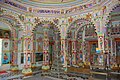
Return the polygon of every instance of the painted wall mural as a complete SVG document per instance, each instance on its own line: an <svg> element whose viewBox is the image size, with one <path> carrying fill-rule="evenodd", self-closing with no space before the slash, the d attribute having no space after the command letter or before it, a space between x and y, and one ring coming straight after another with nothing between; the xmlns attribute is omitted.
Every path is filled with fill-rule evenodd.
<svg viewBox="0 0 120 80"><path fill-rule="evenodd" d="M2 64L9 64L10 62L10 53L3 53Z"/></svg>
<svg viewBox="0 0 120 80"><path fill-rule="evenodd" d="M9 64L11 59L10 48L10 43L9 39L3 39L2 46L3 46L2 49L3 49L2 52L2 64Z"/></svg>

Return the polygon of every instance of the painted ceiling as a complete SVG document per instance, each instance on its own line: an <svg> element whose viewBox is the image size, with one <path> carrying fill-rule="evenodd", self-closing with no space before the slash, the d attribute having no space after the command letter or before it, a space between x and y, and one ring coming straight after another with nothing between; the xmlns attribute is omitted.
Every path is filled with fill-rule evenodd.
<svg viewBox="0 0 120 80"><path fill-rule="evenodd" d="M66 3L75 1L77 0L30 0L30 1L43 3L52 4L60 4L58 3L62 4L60 3Z"/></svg>
<svg viewBox="0 0 120 80"><path fill-rule="evenodd" d="M76 5L84 3L89 1L91 0L15 0L18 1L21 3L28 4L34 6L38 6L36 7L41 6L53 7L57 6L55 7L69 7L73 5Z"/></svg>

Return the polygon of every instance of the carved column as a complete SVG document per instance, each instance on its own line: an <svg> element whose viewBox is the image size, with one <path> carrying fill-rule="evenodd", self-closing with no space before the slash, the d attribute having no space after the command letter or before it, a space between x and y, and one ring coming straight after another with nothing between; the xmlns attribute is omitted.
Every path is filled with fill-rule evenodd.
<svg viewBox="0 0 120 80"><path fill-rule="evenodd" d="M32 55L31 49L30 51L31 45L30 46L31 42L31 38L30 38L26 36L26 38L24 35L24 69L22 71L23 74L27 76L27 75L31 75L32 74L31 65L31 53Z"/></svg>
<svg viewBox="0 0 120 80"><path fill-rule="evenodd" d="M75 66L76 62L76 53L77 55L76 48L76 40L74 38L72 41L72 64L74 64Z"/></svg>
<svg viewBox="0 0 120 80"><path fill-rule="evenodd" d="M49 32L48 34L49 31L48 24L44 24L44 33L43 46L43 63L42 68L43 70L47 70L50 69L49 62Z"/></svg>
<svg viewBox="0 0 120 80"><path fill-rule="evenodd" d="M23 43L24 47L24 52L23 50L24 54L24 70L23 68L22 72L25 76L32 75L31 65L32 59L33 49L32 45L33 47L32 43L33 45L32 35L33 37L32 33L31 29L32 31L32 23L31 22L32 18L31 17L27 17L26 20L26 22L25 27L26 25L23 35L24 33L24 43L23 41L24 45Z"/></svg>
<svg viewBox="0 0 120 80"><path fill-rule="evenodd" d="M55 51L55 54L59 54L57 55L60 56L59 51L60 53L60 47L58 46L60 46L59 42L60 44L59 40L59 36L57 32L55 32L55 49L54 47Z"/></svg>
<svg viewBox="0 0 120 80"><path fill-rule="evenodd" d="M13 45L12 57L12 61L11 70L13 71L17 71L18 69L18 64L17 66L18 61L17 63L18 59L17 61L18 48L18 38L16 29L13 29L13 36L12 34L13 38L13 43L12 41Z"/></svg>
<svg viewBox="0 0 120 80"><path fill-rule="evenodd" d="M32 58L31 63L32 63L31 67L34 68L36 67L35 54L36 47L35 43L34 39L35 41L35 37L33 33L31 40L32 38L31 42L32 40L32 46L31 44L32 48L32 52L31 55L32 53Z"/></svg>
<svg viewBox="0 0 120 80"><path fill-rule="evenodd" d="M106 53L105 48L105 27L104 29L105 25L104 22L102 21L104 21L102 17L103 16L99 16L99 17L96 23L97 29L96 27L98 38L98 48L100 51L100 55L104 57L101 58L102 61L101 64L102 65L106 66L105 65L106 61L106 57L104 56L106 56L105 51ZM98 62L100 59L100 58L97 59L99 59ZM99 57L100 57L100 56L99 55Z"/></svg>
<svg viewBox="0 0 120 80"><path fill-rule="evenodd" d="M104 34L102 33L98 33L98 46L101 51L104 52Z"/></svg>
<svg viewBox="0 0 120 80"><path fill-rule="evenodd" d="M67 58L68 58L65 48L65 44L66 40L65 39L61 39L61 58L63 66L63 67L67 67Z"/></svg>

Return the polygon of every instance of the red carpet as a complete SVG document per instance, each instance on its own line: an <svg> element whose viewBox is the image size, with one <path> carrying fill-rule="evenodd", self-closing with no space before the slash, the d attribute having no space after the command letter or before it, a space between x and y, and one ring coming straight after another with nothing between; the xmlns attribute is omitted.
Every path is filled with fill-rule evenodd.
<svg viewBox="0 0 120 80"><path fill-rule="evenodd" d="M4 74L8 72L6 71L0 71L0 74Z"/></svg>

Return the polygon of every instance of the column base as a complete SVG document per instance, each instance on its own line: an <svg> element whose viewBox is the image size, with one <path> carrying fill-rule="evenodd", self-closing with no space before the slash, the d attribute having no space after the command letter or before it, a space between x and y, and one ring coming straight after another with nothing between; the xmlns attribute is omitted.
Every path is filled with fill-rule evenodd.
<svg viewBox="0 0 120 80"><path fill-rule="evenodd" d="M32 71L31 68L24 68L22 71L22 73L25 75L23 76L28 76L32 75Z"/></svg>
<svg viewBox="0 0 120 80"><path fill-rule="evenodd" d="M50 66L48 65L43 65L42 68L42 70L49 70L50 68Z"/></svg>
<svg viewBox="0 0 120 80"><path fill-rule="evenodd" d="M16 72L19 71L18 65L11 65L11 70L12 72Z"/></svg>
<svg viewBox="0 0 120 80"><path fill-rule="evenodd" d="M36 68L36 66L37 68L36 63L32 63L31 66L32 69Z"/></svg>
<svg viewBox="0 0 120 80"><path fill-rule="evenodd" d="M67 72L68 70L68 68L66 67L64 67L64 72Z"/></svg>

